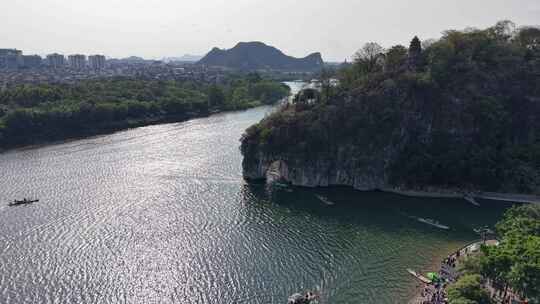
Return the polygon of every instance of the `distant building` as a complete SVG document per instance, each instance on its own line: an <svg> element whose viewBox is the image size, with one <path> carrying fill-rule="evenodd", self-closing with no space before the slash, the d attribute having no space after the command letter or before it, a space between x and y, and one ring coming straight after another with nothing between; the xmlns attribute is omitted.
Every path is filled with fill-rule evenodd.
<svg viewBox="0 0 540 304"><path fill-rule="evenodd" d="M22 51L15 49L0 49L0 69L16 69L22 66L23 65L22 52Z"/></svg>
<svg viewBox="0 0 540 304"><path fill-rule="evenodd" d="M47 64L49 67L56 68L60 68L65 66L65 59L64 55L55 53L47 55Z"/></svg>
<svg viewBox="0 0 540 304"><path fill-rule="evenodd" d="M15 49L0 49L0 57L3 57L11 55L17 55L21 56L22 55L22 51Z"/></svg>
<svg viewBox="0 0 540 304"><path fill-rule="evenodd" d="M89 67L94 70L101 70L105 68L105 56L101 55L92 55L88 57L89 63Z"/></svg>
<svg viewBox="0 0 540 304"><path fill-rule="evenodd" d="M42 57L41 57L38 55L23 55L22 58L23 66L26 68L39 68L42 64Z"/></svg>
<svg viewBox="0 0 540 304"><path fill-rule="evenodd" d="M86 66L86 57L85 55L75 54L73 55L69 55L68 58L69 65L72 69L81 70L85 68Z"/></svg>

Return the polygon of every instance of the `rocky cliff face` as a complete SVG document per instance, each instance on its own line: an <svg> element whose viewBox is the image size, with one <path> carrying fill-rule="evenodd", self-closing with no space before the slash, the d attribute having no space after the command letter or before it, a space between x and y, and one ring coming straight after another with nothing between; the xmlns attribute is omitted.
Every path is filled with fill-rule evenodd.
<svg viewBox="0 0 540 304"><path fill-rule="evenodd" d="M415 108L404 111L399 107L392 104L383 104L387 99L372 101L367 100L351 102L340 105L291 106L281 109L247 130L242 140L243 175L246 180L269 180L282 179L296 186L315 187L338 186L349 186L359 190L412 191L444 193L453 195L466 192L483 191L536 194L540 193L538 171L533 162L519 162L502 158L504 154L497 152L492 156L481 154L487 148L482 143L482 137L474 134L468 124L456 118L442 120L426 110L429 105L416 103ZM456 105L442 113L447 116L461 117L466 111ZM395 112L373 110L369 107L380 107L381 105ZM490 159L501 159L496 164Z"/></svg>
<svg viewBox="0 0 540 304"><path fill-rule="evenodd" d="M243 163L243 175L246 180L266 180L280 178L296 186L313 187L342 186L350 186L363 191L391 188L388 178L387 169L389 154L382 157L364 157L360 159L355 155L354 150L349 147L344 147L337 150L335 154L311 160L306 160L284 155L268 155L261 151L255 151L251 154L246 154Z"/></svg>

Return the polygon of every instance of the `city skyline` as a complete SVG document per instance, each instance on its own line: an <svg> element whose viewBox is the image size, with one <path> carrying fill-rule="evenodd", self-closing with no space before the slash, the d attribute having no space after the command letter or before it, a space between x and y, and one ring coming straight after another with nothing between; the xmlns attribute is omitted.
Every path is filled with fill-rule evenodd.
<svg viewBox="0 0 540 304"><path fill-rule="evenodd" d="M51 53L74 54L103 54L111 58L138 56L149 59L181 56L185 54L204 55L213 47L230 49L239 41L260 41L276 47L295 57L302 57L314 52L321 52L325 61L342 61L349 58L366 42L375 41L386 47L396 44L407 44L415 34L422 39L438 38L443 30L450 28L461 29L468 27L484 28L504 19L509 19L520 25L536 25L540 19L540 2L529 0L514 2L500 0L488 1L437 1L420 0L413 3L395 3L389 0L369 1L342 1L331 4L327 1L317 0L285 1L279 4L260 0L243 0L229 1L219 0L185 1L100 0L90 1L76 0L67 2L58 0L44 0L40 1L0 2L0 47L22 49L27 54L37 54L43 56Z"/></svg>

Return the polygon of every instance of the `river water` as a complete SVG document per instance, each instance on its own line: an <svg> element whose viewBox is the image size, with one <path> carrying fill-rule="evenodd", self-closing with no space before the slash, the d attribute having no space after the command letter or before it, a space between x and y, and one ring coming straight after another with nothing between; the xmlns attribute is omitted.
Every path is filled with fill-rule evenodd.
<svg viewBox="0 0 540 304"><path fill-rule="evenodd" d="M10 151L0 155L0 303L285 303L289 294L304 290L320 290L323 303L404 303L414 291L415 283L406 272L406 268L430 270L436 260L455 248L477 238L472 228L493 224L508 205L490 202L479 208L462 201L406 198L382 193L361 193L346 189L316 189L270 190L262 185L248 185L242 180L239 138L245 129L272 111L269 106L244 111L217 115L185 122L144 127L86 139ZM40 198L39 204L7 208L6 202L24 196ZM448 232L419 222L412 217L432 217L453 228ZM332 207L321 201L317 194L335 203Z"/></svg>

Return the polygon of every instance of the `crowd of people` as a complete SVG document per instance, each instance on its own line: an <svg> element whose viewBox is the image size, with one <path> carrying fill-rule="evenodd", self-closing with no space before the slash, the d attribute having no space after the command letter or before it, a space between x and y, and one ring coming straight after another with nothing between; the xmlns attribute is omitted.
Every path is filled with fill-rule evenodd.
<svg viewBox="0 0 540 304"><path fill-rule="evenodd" d="M448 300L446 290L448 284L457 281L457 266L459 258L469 253L469 247L465 247L465 248L457 251L453 254L449 256L441 262L440 270L438 273L438 279L432 283L425 286L422 291L419 298L413 304L447 304Z"/></svg>
<svg viewBox="0 0 540 304"><path fill-rule="evenodd" d="M422 298L421 304L447 304L448 302L447 296L445 290L445 284L437 283L433 284L425 287L421 294Z"/></svg>
<svg viewBox="0 0 540 304"><path fill-rule="evenodd" d="M446 288L448 285L457 281L459 275L457 268L461 259L466 257L470 254L477 250L475 245L471 245L457 251L442 261L441 264L440 271L438 272L439 278L432 283L425 286L421 292L420 296L410 304L444 304L448 303ZM507 304L514 303L529 303L525 300L521 300L519 296L515 294L510 290L503 291L506 290L502 287L496 288L494 286L495 284L489 280L484 285L493 301L497 303Z"/></svg>

